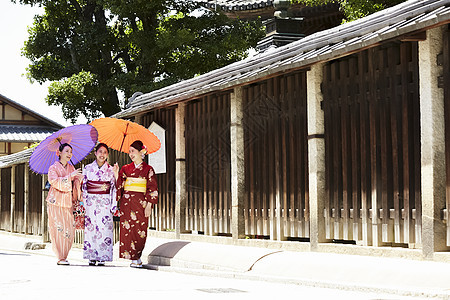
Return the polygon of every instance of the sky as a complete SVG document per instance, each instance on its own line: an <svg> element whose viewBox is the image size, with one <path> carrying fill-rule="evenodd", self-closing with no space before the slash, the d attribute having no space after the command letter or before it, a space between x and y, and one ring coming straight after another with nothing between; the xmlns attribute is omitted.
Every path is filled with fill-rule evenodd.
<svg viewBox="0 0 450 300"><path fill-rule="evenodd" d="M32 83L24 76L26 69L30 62L27 58L21 56L21 51L28 36L27 27L33 25L33 16L40 13L42 9L38 7L31 7L27 5L14 4L9 0L0 0L0 94L64 126L72 125L62 117L61 108L57 106L50 106L46 104L45 99L49 82L42 85L38 83ZM86 123L85 119L80 118L77 123Z"/></svg>

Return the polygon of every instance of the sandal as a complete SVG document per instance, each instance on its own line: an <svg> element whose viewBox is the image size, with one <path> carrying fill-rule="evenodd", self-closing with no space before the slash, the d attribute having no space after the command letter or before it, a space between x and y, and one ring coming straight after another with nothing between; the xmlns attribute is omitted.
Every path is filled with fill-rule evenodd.
<svg viewBox="0 0 450 300"><path fill-rule="evenodd" d="M96 261L94 260L90 260L89 263L90 266L95 266L96 265Z"/></svg>
<svg viewBox="0 0 450 300"><path fill-rule="evenodd" d="M63 259L61 261L60 259L57 263L57 265L70 265L70 264L67 260Z"/></svg>
<svg viewBox="0 0 450 300"><path fill-rule="evenodd" d="M105 262L103 261L98 261L97 266L105 266Z"/></svg>
<svg viewBox="0 0 450 300"><path fill-rule="evenodd" d="M137 268L142 268L142 262L136 263L138 262L132 262L130 265L130 267Z"/></svg>

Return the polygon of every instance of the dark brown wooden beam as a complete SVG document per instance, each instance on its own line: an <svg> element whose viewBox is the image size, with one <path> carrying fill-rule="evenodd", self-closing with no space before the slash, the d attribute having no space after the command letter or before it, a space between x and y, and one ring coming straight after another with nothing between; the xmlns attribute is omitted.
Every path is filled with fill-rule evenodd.
<svg viewBox="0 0 450 300"><path fill-rule="evenodd" d="M407 42L424 41L426 40L426 31L420 31L422 32L418 32L411 34L399 37L399 40L403 42Z"/></svg>

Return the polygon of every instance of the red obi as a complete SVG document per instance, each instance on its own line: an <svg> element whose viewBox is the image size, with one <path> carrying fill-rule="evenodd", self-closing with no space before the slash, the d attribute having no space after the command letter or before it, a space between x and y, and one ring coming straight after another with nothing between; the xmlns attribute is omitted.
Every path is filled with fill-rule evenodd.
<svg viewBox="0 0 450 300"><path fill-rule="evenodd" d="M110 192L111 185L109 181L94 181L88 180L86 184L87 188L87 192L91 194L109 194Z"/></svg>

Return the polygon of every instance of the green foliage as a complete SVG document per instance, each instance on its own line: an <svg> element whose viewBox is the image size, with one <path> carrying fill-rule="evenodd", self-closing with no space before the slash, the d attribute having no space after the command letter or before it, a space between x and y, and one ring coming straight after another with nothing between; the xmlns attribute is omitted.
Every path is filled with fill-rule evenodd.
<svg viewBox="0 0 450 300"><path fill-rule="evenodd" d="M27 69L28 79L39 82L52 81L48 93L47 100L49 104L62 105L64 117L74 122L81 113L89 120L103 114L107 116L120 111L118 93L128 98L136 91L147 92L205 73L242 59L247 56L249 48L253 47L265 35L260 21L252 21L232 20L217 12L201 10L190 1L166 0L33 0L15 0L24 5L39 5L44 7L45 13L35 17L33 26L29 30L29 37L22 52L32 62Z"/></svg>
<svg viewBox="0 0 450 300"><path fill-rule="evenodd" d="M61 105L63 110L64 118L71 121L74 124L81 113L89 119L93 119L99 117L100 106L101 102L97 101L93 101L93 99L101 99L101 95L97 95L99 89L96 85L97 81L96 76L89 72L82 71L59 81L52 82L49 87L49 92L46 99L49 105ZM66 101L66 99L70 99L70 101ZM73 115L68 113L73 112Z"/></svg>
<svg viewBox="0 0 450 300"><path fill-rule="evenodd" d="M24 149L29 149L37 147L40 143L41 142L36 142L29 145L30 146L25 146Z"/></svg>
<svg viewBox="0 0 450 300"><path fill-rule="evenodd" d="M309 6L313 6L322 5L330 3L339 3L342 11L345 16L344 22L352 21L366 16L373 13L398 4L407 1L405 0L292 0L292 2L297 3L301 3Z"/></svg>

